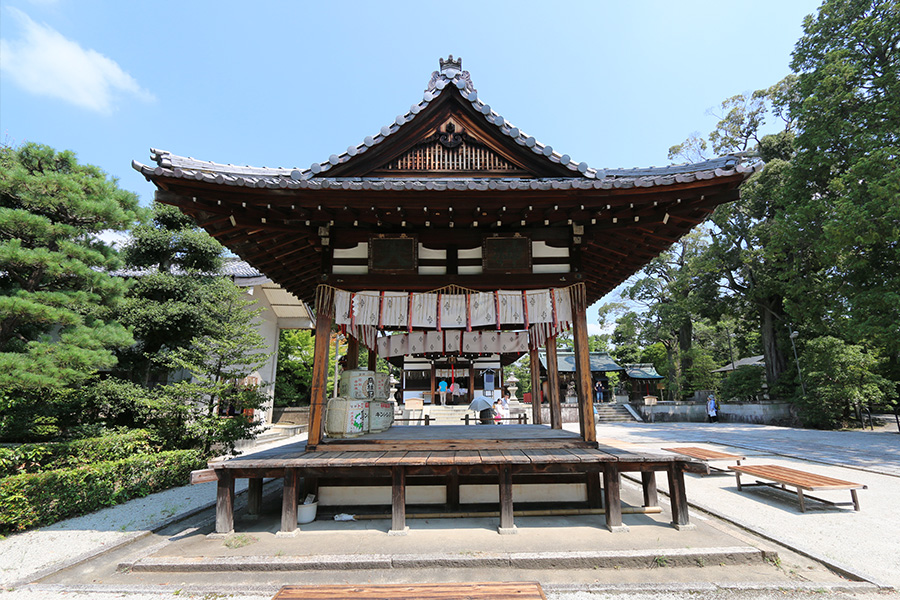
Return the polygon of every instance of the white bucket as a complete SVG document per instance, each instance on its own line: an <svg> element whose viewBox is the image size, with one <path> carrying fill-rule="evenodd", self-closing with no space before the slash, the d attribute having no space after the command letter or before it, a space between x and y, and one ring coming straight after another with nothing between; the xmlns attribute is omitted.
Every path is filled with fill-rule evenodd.
<svg viewBox="0 0 900 600"><path fill-rule="evenodd" d="M355 437L367 433L369 429L369 401L339 397L330 399L327 405L325 420L325 429L328 436L336 438Z"/></svg>
<svg viewBox="0 0 900 600"><path fill-rule="evenodd" d="M317 508L318 502L314 502L309 504L301 504L298 508L298 516L297 520L299 524L304 524L312 522L316 519Z"/></svg>
<svg viewBox="0 0 900 600"><path fill-rule="evenodd" d="M394 420L395 406L395 402L379 400L369 400L369 431L373 433L388 430L392 425Z"/></svg>
<svg viewBox="0 0 900 600"><path fill-rule="evenodd" d="M341 375L339 386L339 395L344 398L363 399L370 399L376 397L376 389L375 374L373 371L352 369L344 371Z"/></svg>

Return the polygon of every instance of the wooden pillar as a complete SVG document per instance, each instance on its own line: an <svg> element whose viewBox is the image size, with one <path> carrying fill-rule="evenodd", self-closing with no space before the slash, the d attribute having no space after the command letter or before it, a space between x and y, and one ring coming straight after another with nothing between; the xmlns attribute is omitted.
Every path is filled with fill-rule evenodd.
<svg viewBox="0 0 900 600"><path fill-rule="evenodd" d="M654 507L658 506L658 495L656 481L656 475L655 471L643 471L641 473L643 493L643 507Z"/></svg>
<svg viewBox="0 0 900 600"><path fill-rule="evenodd" d="M345 365L346 370L359 369L359 339L348 335L347 351Z"/></svg>
<svg viewBox="0 0 900 600"><path fill-rule="evenodd" d="M451 467L454 469L447 475L446 492L446 501L448 509L452 511L458 511L460 507L460 492L459 475L456 467ZM468 418L468 413L465 418Z"/></svg>
<svg viewBox="0 0 900 600"><path fill-rule="evenodd" d="M391 471L392 475L392 524L388 535L405 535L408 531L405 521L406 516L405 495L406 491L405 472L405 467L401 466L394 466Z"/></svg>
<svg viewBox="0 0 900 600"><path fill-rule="evenodd" d="M532 422L537 425L542 424L541 409L541 380L540 375L539 352L537 347L530 349L530 370L532 394Z"/></svg>
<svg viewBox="0 0 900 600"><path fill-rule="evenodd" d="M217 483L216 512L216 534L229 534L233 532L234 526L234 479L232 473L229 469L216 469Z"/></svg>
<svg viewBox="0 0 900 600"><path fill-rule="evenodd" d="M308 449L312 450L322 441L324 426L324 414L327 398L327 374L330 349L330 339L332 319L331 315L321 311L316 317L315 341L309 418Z"/></svg>
<svg viewBox="0 0 900 600"><path fill-rule="evenodd" d="M586 474L586 481L588 504L590 508L603 508L602 489L599 471L588 471Z"/></svg>
<svg viewBox="0 0 900 600"><path fill-rule="evenodd" d="M621 532L628 531L628 527L622 524L622 516L620 490L620 476L616 466L613 462L604 463L603 482L604 501L606 514L606 524L608 529L613 532Z"/></svg>
<svg viewBox="0 0 900 600"><path fill-rule="evenodd" d="M283 535L288 534L292 534L298 530L298 501L299 469L293 468L285 468L284 473L284 477L281 520L281 527L278 533Z"/></svg>
<svg viewBox="0 0 900 600"><path fill-rule="evenodd" d="M677 529L682 530L695 528L689 521L688 508L684 478L683 465L677 462L669 463L667 472L668 476L669 492L673 520L672 525Z"/></svg>
<svg viewBox="0 0 900 600"><path fill-rule="evenodd" d="M591 382L590 357L588 342L586 314L587 309L586 300L586 291L583 285L579 285L572 288L573 307L572 305L575 349L576 377L580 431L583 439L588 442L596 442L596 431L593 408L593 392Z"/></svg>
<svg viewBox="0 0 900 600"><path fill-rule="evenodd" d="M368 370L373 371L373 372L377 370L377 353L373 350L368 350L368 364L367 366Z"/></svg>
<svg viewBox="0 0 900 600"><path fill-rule="evenodd" d="M431 399L432 405L437 405L436 396L436 367L434 362L432 362L430 372L430 387Z"/></svg>
<svg viewBox="0 0 900 600"><path fill-rule="evenodd" d="M512 482L511 466L507 464L499 466L499 488L500 514L499 533L504 534L511 534L516 533L516 528L514 522Z"/></svg>
<svg viewBox="0 0 900 600"><path fill-rule="evenodd" d="M263 479L259 477L251 477L248 481L247 515L256 519L259 516L262 502Z"/></svg>
<svg viewBox="0 0 900 600"><path fill-rule="evenodd" d="M549 396L551 429L562 429L559 387L558 363L556 341L556 336L548 338L546 343L547 359L548 390Z"/></svg>
<svg viewBox="0 0 900 600"><path fill-rule="evenodd" d="M475 376L474 361L470 364L469 373L469 377L468 390L467 394L466 403L471 403L474 398Z"/></svg>

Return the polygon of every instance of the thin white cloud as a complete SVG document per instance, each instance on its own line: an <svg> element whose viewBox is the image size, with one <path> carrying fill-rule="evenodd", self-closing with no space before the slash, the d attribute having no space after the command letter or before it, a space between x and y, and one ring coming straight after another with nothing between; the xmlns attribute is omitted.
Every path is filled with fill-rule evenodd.
<svg viewBox="0 0 900 600"><path fill-rule="evenodd" d="M93 50L84 48L48 26L36 23L22 11L11 7L6 9L21 25L23 36L16 40L0 39L0 71L25 90L31 93L61 99L86 109L102 113L112 112L116 99L123 95L132 96L147 101L153 100L152 94L144 89L113 60Z"/></svg>

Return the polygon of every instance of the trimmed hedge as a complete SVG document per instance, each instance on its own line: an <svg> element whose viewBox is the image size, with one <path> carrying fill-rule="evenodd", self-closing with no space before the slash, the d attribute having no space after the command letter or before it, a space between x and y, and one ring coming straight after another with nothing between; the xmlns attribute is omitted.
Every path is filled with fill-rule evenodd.
<svg viewBox="0 0 900 600"><path fill-rule="evenodd" d="M67 518L84 514L169 488L187 484L192 470L204 467L206 463L199 452L194 450L180 450L151 454L144 454L120 460L103 462L71 469L63 469L33 474L20 474L0 480L0 531L19 531L39 525L45 525Z"/></svg>
<svg viewBox="0 0 900 600"><path fill-rule="evenodd" d="M146 430L132 430L125 433L105 435L100 437L82 439L66 442L54 442L23 444L15 446L0 447L0 478L23 473L33 473L74 467L98 462L119 460L139 454L148 454L154 451L150 432Z"/></svg>

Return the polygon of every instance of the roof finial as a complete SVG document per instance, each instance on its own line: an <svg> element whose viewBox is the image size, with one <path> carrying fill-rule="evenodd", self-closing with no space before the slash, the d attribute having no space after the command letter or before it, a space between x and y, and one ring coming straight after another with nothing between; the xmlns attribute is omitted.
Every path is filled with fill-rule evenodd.
<svg viewBox="0 0 900 600"><path fill-rule="evenodd" d="M439 58L440 72L444 72L450 69L454 69L458 71L462 71L462 59L460 58L454 60L453 56L451 53L446 60Z"/></svg>

